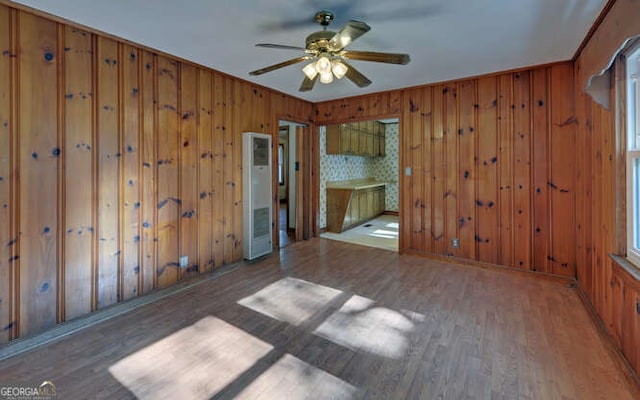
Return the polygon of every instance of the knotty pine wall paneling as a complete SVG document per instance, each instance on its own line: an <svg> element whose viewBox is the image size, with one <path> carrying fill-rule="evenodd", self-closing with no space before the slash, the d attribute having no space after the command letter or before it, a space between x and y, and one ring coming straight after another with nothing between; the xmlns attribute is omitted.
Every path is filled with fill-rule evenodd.
<svg viewBox="0 0 640 400"><path fill-rule="evenodd" d="M619 138L616 128L617 109L614 101L611 109L607 110L595 102L586 94L581 85L574 85L575 115L577 121L575 172L574 177L576 214L575 255L578 267L576 273L577 282L587 301L591 306L636 374L640 374L640 281L621 265L625 262L620 258L612 259L612 253L624 257L626 239L617 225L624 212L620 208L626 203L617 198L621 186L619 171L625 161L619 151L624 151L625 145L618 145ZM618 28L616 21L626 18L633 13L621 11L620 7L627 7L631 3L623 1L615 4L598 31L596 37L604 37L609 34L601 29ZM592 43L588 42L585 53L580 55L575 62L575 82L583 82L588 78L585 71L593 70L589 56ZM612 53L620 46L617 42L607 43L601 40L593 44L601 51L608 47ZM616 96L613 88L610 96Z"/></svg>
<svg viewBox="0 0 640 400"><path fill-rule="evenodd" d="M142 285L141 294L145 294L157 287L158 277L156 271L157 259L157 208L158 200L157 193L158 171L159 167L157 154L158 148L156 138L156 128L158 123L157 92L157 58L150 52L144 50L141 55L142 59L140 63L141 77L140 95L141 101L142 125L141 129L142 137L140 149L141 169L141 195L140 208L141 218L140 241Z"/></svg>
<svg viewBox="0 0 640 400"><path fill-rule="evenodd" d="M242 171L243 167L242 158L242 142L233 140L232 147L233 165L231 170L233 173L230 186L233 193L233 225L231 225L232 233L230 236L230 243L232 244L231 255L233 260L242 258L242 247L241 238L243 213L242 212ZM255 108L251 109L244 91L238 82L233 82L232 101L232 117L230 120L232 125L240 128L241 132L252 131L250 122L252 113L255 112ZM259 133L262 129L256 129ZM245 114L241 113L244 109ZM272 137L272 143L274 142Z"/></svg>
<svg viewBox="0 0 640 400"><path fill-rule="evenodd" d="M499 191L498 168L498 160L499 138L497 126L497 86L498 82L496 77L486 77L478 80L477 87L477 131L483 134L478 134L476 142L477 156L476 182L477 198L476 221L477 225L476 246L476 254L479 261L498 264L499 248L491 242L501 243L498 233L499 224L498 213L498 195Z"/></svg>
<svg viewBox="0 0 640 400"><path fill-rule="evenodd" d="M425 125L421 117L422 113L428 113L428 105L424 103L424 100L420 92L415 92L413 96L405 96L404 101L410 102L402 106L421 111L421 113L414 113L413 118L407 119L407 128L412 134L412 140L405 143L404 155L405 161L414 165L411 175L407 178L409 190L404 202L403 209L414 207L421 211L413 214L403 233L408 239L412 241L411 246L424 251L425 241L424 207L422 195L427 171L421 157L416 157L416 162L411 162L416 154L423 152L426 144L423 140L425 133Z"/></svg>
<svg viewBox="0 0 640 400"><path fill-rule="evenodd" d="M550 165L549 160L550 155L549 148L550 142L548 124L549 126L549 108L544 106L548 98L549 71L545 69L532 72L532 97L533 101L532 114L532 123L533 141L532 156L533 164L537 167L533 170L532 183L534 188L533 207L537 210L533 222L534 227L533 242L533 263L543 272L550 272L550 247L551 243L550 210L550 192L552 188L547 178L547 171Z"/></svg>
<svg viewBox="0 0 640 400"><path fill-rule="evenodd" d="M120 99L122 132L120 149L122 166L119 187L123 189L118 208L122 210L120 226L120 242L118 247L122 252L119 257L120 299L126 300L137 296L141 286L140 275L140 204L140 146L142 130L140 128L140 53L138 49L128 45L120 44L120 76L121 82Z"/></svg>
<svg viewBox="0 0 640 400"><path fill-rule="evenodd" d="M414 118L408 118L406 122L406 126L408 130L412 135L412 140L404 143L406 147L402 150L404 157L405 163L410 163L414 166L411 172L411 175L406 177L408 190L404 196L401 209L407 209L416 205L421 208L421 188L424 177L424 173L423 166L416 162L412 162L414 153L423 151L422 135L424 130L421 124L421 120L418 113ZM415 212L403 227L402 237L406 240L412 241L411 246L418 248L422 247L424 242L423 238L422 219L422 212ZM423 107L420 95L412 97L406 96L403 100L411 102L403 104L403 107L408 107L415 110L420 109Z"/></svg>
<svg viewBox="0 0 640 400"><path fill-rule="evenodd" d="M458 95L458 83L450 85L446 85L443 90L444 152L444 167L443 171L445 184L444 203L445 226L444 235L444 243L447 255L453 256L456 251L452 242L454 238L459 238L459 228L470 222L464 215L458 213L458 143L459 139L457 123ZM465 242L461 242L461 246L467 247L471 244ZM421 157L427 157L428 155L422 154ZM412 213L415 210L409 209ZM400 135L404 135L403 131Z"/></svg>
<svg viewBox="0 0 640 400"><path fill-rule="evenodd" d="M497 155L496 160L499 176L498 219L497 217L499 242L498 249L498 264L509 266L514 266L514 250L513 207L513 133L512 126L513 122L512 113L513 100L512 89L512 74L505 74L498 77L498 93L496 105L497 111L497 122L496 127L499 140L496 151ZM544 253L541 257L545 257Z"/></svg>
<svg viewBox="0 0 640 400"><path fill-rule="evenodd" d="M180 80L179 71L179 64L175 61L162 56L158 56L158 108L157 143L158 187L157 220L158 286L164 288L178 281L179 252L180 214L182 200L179 197L179 150L180 142L178 112L179 114L178 93Z"/></svg>
<svg viewBox="0 0 640 400"><path fill-rule="evenodd" d="M477 99L476 80L466 80L459 85L459 107L457 119L457 131L453 136L457 134L458 144L457 165L457 177L458 185L456 190L458 202L458 208L457 212L459 223L459 231L458 236L461 242L468 244L460 248L458 256L468 259L476 259L476 245L481 239L477 230L477 211L483 206L483 202L476 196L477 180L477 175L476 171L478 158L476 146L477 136L477 113L479 106Z"/></svg>
<svg viewBox="0 0 640 400"><path fill-rule="evenodd" d="M119 198L121 188L119 183L121 153L120 148L120 120L118 66L119 60L118 43L112 40L99 37L97 41L97 57L96 62L98 78L96 95L97 99L97 140L95 151L98 157L97 176L98 195L97 208L97 238L98 243L97 284L97 308L103 308L118 302L119 249L119 219L120 215Z"/></svg>
<svg viewBox="0 0 640 400"><path fill-rule="evenodd" d="M530 179L532 171L531 160L531 113L530 96L531 90L530 71L523 71L512 74L513 79L512 83L513 91L512 117L513 125L512 129L513 137L513 180L511 185L513 196L513 224L514 266L524 269L532 269L532 243L531 218L532 214L531 205L531 184ZM547 170L544 175L549 175ZM538 168L534 165L533 170Z"/></svg>
<svg viewBox="0 0 640 400"><path fill-rule="evenodd" d="M21 53L17 55L19 68L18 87L18 121L19 193L19 220L20 224L19 255L19 327L21 335L27 335L56 324L58 299L58 265L59 259L58 238L59 214L57 205L58 199L58 176L62 152L58 127L59 108L58 97L58 76L62 58L58 46L58 24L29 14L21 13L18 17L18 45Z"/></svg>
<svg viewBox="0 0 640 400"><path fill-rule="evenodd" d="M226 199L227 185L225 179L225 172L227 167L226 148L225 144L227 139L225 134L224 117L225 100L224 83L225 77L215 74L212 76L212 84L213 98L212 103L213 107L213 153L214 159L213 166L214 170L213 185L213 209L214 213L213 220L214 260L214 267L218 267L226 262L231 262L225 256L226 205L229 204L224 200Z"/></svg>
<svg viewBox="0 0 640 400"><path fill-rule="evenodd" d="M549 112L550 116L549 135L549 180L551 224L551 246L550 259L551 267L549 271L554 274L575 277L575 214L574 210L575 198L575 147L576 121L574 99L567 94L575 92L573 80L566 77L573 75L573 67L569 64L564 64L549 70L550 100L552 107Z"/></svg>
<svg viewBox="0 0 640 400"><path fill-rule="evenodd" d="M222 118L221 127L224 139L224 185L225 189L223 203L225 206L224 218L223 222L224 230L223 236L224 240L224 262L227 263L233 261L233 253L235 245L235 239L233 236L234 216L234 187L235 183L233 179L234 175L233 170L235 166L234 161L233 133L231 129L227 129L227 125L231 126L233 113L233 82L226 77L222 77L221 88L223 94L221 98L227 100L222 102L222 109L218 111L222 113Z"/></svg>
<svg viewBox="0 0 640 400"><path fill-rule="evenodd" d="M95 102L92 73L94 59L92 37L89 33L69 27L65 27L65 72L64 107L65 111L64 164L64 189L65 218L63 239L64 243L64 256L67 260L64 271L65 285L65 319L71 319L91 311L93 306L93 286L85 284L93 280L93 266L95 261L94 230L95 208L87 205L94 205L94 161L95 147L93 134Z"/></svg>
<svg viewBox="0 0 640 400"><path fill-rule="evenodd" d="M574 94L577 126L576 139L575 179L576 231L575 241L577 270L576 277L580 289L637 375L640 375L640 281L623 267L624 261L620 258L612 259L611 254L625 256L626 243L625 232L619 225L624 224L625 206L624 193L624 178L620 172L625 170L624 141L617 133L616 122L619 112L615 100L615 88L611 92L612 105L609 110L594 102L584 89L588 80L607 65L628 38L637 36L639 32L636 21L640 12L640 3L632 0L617 0L611 4L599 25L576 57L574 68L575 77Z"/></svg>
<svg viewBox="0 0 640 400"><path fill-rule="evenodd" d="M247 130L278 135L273 123L282 115L312 124L312 104L146 49L6 5L0 7L0 343L33 334L72 319L241 259L242 249L241 133ZM187 267L179 268L179 259L183 254L190 258Z"/></svg>
<svg viewBox="0 0 640 400"><path fill-rule="evenodd" d="M180 230L179 234L180 240L179 255L188 257L188 265L179 269L180 273L179 279L198 274L200 266L198 258L198 220L199 216L198 197L198 157L197 112L198 108L197 99L198 74L195 67L188 65L181 65L180 74L180 131L181 135L179 143L180 174L179 181L179 197L181 201L179 220Z"/></svg>
<svg viewBox="0 0 640 400"><path fill-rule="evenodd" d="M572 62L551 65L489 76L332 101L317 104L317 125L399 115L401 134L401 179L402 203L401 222L402 237L401 250L406 252L443 255L574 277L576 267L574 230L575 226L574 207L575 133L576 125L573 97L573 70ZM460 238L460 249L453 248L452 238ZM412 167L412 176L404 176L404 167Z"/></svg>
<svg viewBox="0 0 640 400"><path fill-rule="evenodd" d="M425 199L430 196L431 213L432 217L432 221L426 221L425 226L427 237L431 236L431 252L435 254L446 254L446 247L444 235L445 223L446 218L444 204L445 198L446 170L445 147L444 114L443 110L444 104L442 94L444 90L444 86L433 86L431 93L432 101L432 113L431 117L432 127L431 131L432 135L431 140L433 144L431 150L432 170L432 175L426 178L433 180L432 191L424 195ZM402 185L401 181L401 197L403 196ZM400 168L405 168L403 164ZM401 130L403 125L400 125ZM401 222L401 229L403 225Z"/></svg>
<svg viewBox="0 0 640 400"><path fill-rule="evenodd" d="M15 118L13 118L12 95L15 90L15 82L11 79L13 70L15 70L15 47L10 39L15 29L15 15L7 7L0 7L0 49L7 50L0 53L0 88L4 88L0 92L0 221L3 221L0 225L0 343L8 341L14 333L16 326L12 317L15 304L15 276L18 263L16 252L17 244L17 237L15 229L15 210L16 204L14 200L15 192L14 165L16 158L14 153L16 136Z"/></svg>
<svg viewBox="0 0 640 400"><path fill-rule="evenodd" d="M213 80L210 71L197 70L197 111L198 118L197 125L197 176L199 192L198 197L198 216L197 221L210 221L210 223L197 223L198 231L198 259L197 263L200 272L210 271L215 265L215 244L213 238L214 215L213 206L215 188L213 179L214 173L214 158L213 139L211 134L213 127Z"/></svg>
<svg viewBox="0 0 640 400"><path fill-rule="evenodd" d="M432 146L434 146L432 139L434 135L432 119L433 119L433 89L422 92L423 112L421 112L424 130L421 137L424 148L424 152L428 154L433 154ZM434 240L432 233L428 228L432 223L433 218L432 213L433 208L432 203L432 196L427 195L422 197L421 212L420 238L424 244L425 249L431 249L433 252ZM420 188L421 193L429 194L433 192L433 187L434 183L432 179L434 164L430 158L423 161L422 169L423 183L424 187Z"/></svg>

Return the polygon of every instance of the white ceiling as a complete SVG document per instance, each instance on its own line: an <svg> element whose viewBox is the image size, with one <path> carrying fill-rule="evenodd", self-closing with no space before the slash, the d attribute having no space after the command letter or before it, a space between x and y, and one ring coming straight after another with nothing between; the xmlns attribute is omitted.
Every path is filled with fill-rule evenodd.
<svg viewBox="0 0 640 400"><path fill-rule="evenodd" d="M461 78L516 68L566 60L571 58L604 6L607 0L353 0L186 0L19 0L18 2L76 22L280 91L314 102ZM304 93L298 91L303 75L301 69L304 64L293 65L256 77L248 76L249 71L299 56L302 52L254 47L254 43L265 42L305 47L305 36L321 28L313 20L314 13L323 8L336 13L336 20L330 29L337 31L348 18L366 21L373 29L350 45L347 49L405 53L410 54L412 61L405 66L357 61L351 61L354 66L374 82L367 88L359 88L345 78L328 85L317 83L313 91Z"/></svg>

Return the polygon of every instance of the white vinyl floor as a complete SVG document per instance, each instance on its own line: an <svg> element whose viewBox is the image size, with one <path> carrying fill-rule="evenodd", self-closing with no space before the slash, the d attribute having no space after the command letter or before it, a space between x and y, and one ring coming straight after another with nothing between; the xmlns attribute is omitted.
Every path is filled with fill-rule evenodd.
<svg viewBox="0 0 640 400"><path fill-rule="evenodd" d="M399 226L398 217L391 215L382 215L363 224L338 234L330 232L326 232L320 235L323 238L351 243L394 251L398 251Z"/></svg>

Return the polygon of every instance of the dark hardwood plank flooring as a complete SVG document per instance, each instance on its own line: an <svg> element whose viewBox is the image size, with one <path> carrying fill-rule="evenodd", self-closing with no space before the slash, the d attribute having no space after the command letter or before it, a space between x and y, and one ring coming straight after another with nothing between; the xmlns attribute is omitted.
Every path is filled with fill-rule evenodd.
<svg viewBox="0 0 640 400"><path fill-rule="evenodd" d="M597 329L575 291L566 283L518 272L457 265L323 239L316 239L287 246L280 253L199 285L0 363L0 383L53 381L61 399L145 399L308 398L403 399L638 399L638 389L622 367L620 359Z"/></svg>

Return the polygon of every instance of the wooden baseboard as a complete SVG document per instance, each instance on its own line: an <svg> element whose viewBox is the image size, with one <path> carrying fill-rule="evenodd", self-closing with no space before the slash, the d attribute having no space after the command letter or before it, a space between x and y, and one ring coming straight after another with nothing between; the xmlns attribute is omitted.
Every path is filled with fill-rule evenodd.
<svg viewBox="0 0 640 400"><path fill-rule="evenodd" d="M493 270L513 273L534 275L539 278L555 281L570 286L575 285L575 280L573 277L569 277L524 269L489 263L452 256L447 256L436 254L424 253L406 249L401 251L402 254L414 255L439 261L463 266Z"/></svg>
<svg viewBox="0 0 640 400"><path fill-rule="evenodd" d="M597 312L594 306L589 299L586 293L580 284L580 282L576 280L575 287L577 293L584 306L596 327L598 332L607 344L606 349L612 356L614 362L618 363L620 368L628 379L635 384L636 395L635 397L640 399L640 379L624 355L607 329L606 325Z"/></svg>
<svg viewBox="0 0 640 400"><path fill-rule="evenodd" d="M239 262L222 266L208 273L190 278L163 289L158 289L142 296L118 303L108 307L57 325L43 332L28 336L15 339L0 346L0 361L2 361L44 345L54 342L82 330L129 312L146 305L194 287L232 272L250 263L244 260Z"/></svg>
<svg viewBox="0 0 640 400"><path fill-rule="evenodd" d="M399 216L399 212L397 211L385 211L384 210L383 215L386 215Z"/></svg>

